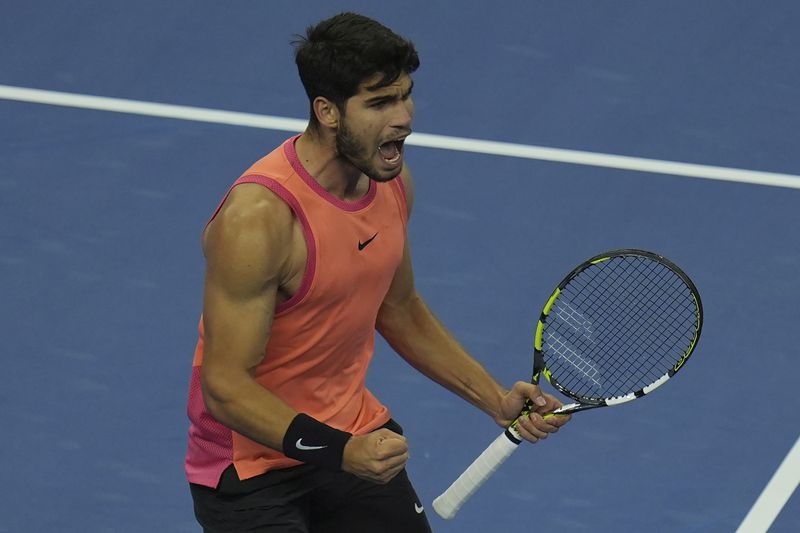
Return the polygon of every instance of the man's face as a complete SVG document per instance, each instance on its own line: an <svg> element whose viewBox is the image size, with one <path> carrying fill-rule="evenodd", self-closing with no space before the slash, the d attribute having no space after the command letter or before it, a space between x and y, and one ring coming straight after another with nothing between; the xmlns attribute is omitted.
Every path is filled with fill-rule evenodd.
<svg viewBox="0 0 800 533"><path fill-rule="evenodd" d="M361 84L358 93L347 100L340 119L339 127L336 133L336 144L338 153L370 178L378 182L388 181L396 177L402 169L404 140L411 132L414 109L411 93L413 82L408 74L403 73L393 84L384 87L372 88L381 79L381 75L377 75Z"/></svg>

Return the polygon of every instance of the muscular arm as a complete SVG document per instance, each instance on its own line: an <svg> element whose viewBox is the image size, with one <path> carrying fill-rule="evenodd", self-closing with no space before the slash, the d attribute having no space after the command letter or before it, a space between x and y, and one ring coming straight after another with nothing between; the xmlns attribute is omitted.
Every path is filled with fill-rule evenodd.
<svg viewBox="0 0 800 533"><path fill-rule="evenodd" d="M511 391L503 387L487 372L483 366L467 353L437 318L415 289L409 245L406 241L404 257L381 307L377 319L377 329L392 347L396 351L417 370L471 403L493 418L500 426L506 426L517 416L526 398L539 398L539 409L529 418L521 420L520 427L523 437L532 441L544 438L569 419L545 421L541 415L561 404L550 395L541 396L538 388L529 383L517 382ZM403 174L410 212L413 201L413 183L406 167Z"/></svg>
<svg viewBox="0 0 800 533"><path fill-rule="evenodd" d="M498 418L501 398L507 391L497 383L479 363L467 353L432 312L415 289L409 243L407 238L402 261L378 314L377 329L397 353L423 374L460 396L494 418ZM408 206L410 216L414 196L413 181L407 166L402 175Z"/></svg>
<svg viewBox="0 0 800 533"><path fill-rule="evenodd" d="M496 419L500 419L500 405L502 397L507 391L496 382L480 364L465 351L432 312L413 286L409 255L407 245L403 263L390 291L379 312L377 324L378 330L391 346L417 370L468 401Z"/></svg>
<svg viewBox="0 0 800 533"><path fill-rule="evenodd" d="M205 403L212 415L223 424L251 439L281 451L283 437L296 412L253 379L253 372L264 356L264 348L268 339L282 273L289 256L293 218L289 207L262 186L244 184L235 188L206 232L204 246L207 264L203 309L205 340L201 380Z"/></svg>

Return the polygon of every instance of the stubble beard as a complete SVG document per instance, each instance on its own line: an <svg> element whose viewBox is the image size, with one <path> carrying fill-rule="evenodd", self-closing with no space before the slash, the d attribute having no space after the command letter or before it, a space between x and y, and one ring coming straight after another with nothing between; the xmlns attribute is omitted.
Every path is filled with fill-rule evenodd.
<svg viewBox="0 0 800 533"><path fill-rule="evenodd" d="M352 132L347 126L346 122L342 120L339 128L336 133L335 140L338 155L346 160L372 180L378 182L388 182L395 178L397 174L389 176L382 175L374 165L372 159L377 151L377 147L372 150L368 147L360 143Z"/></svg>

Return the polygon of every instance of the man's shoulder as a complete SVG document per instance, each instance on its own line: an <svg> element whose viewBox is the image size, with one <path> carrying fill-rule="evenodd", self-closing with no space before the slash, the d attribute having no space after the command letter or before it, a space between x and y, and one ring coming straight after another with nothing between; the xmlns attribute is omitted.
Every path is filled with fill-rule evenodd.
<svg viewBox="0 0 800 533"><path fill-rule="evenodd" d="M231 221L238 221L248 224L262 224L267 223L271 224L292 221L292 211L283 198L271 189L255 182L245 182L239 184L232 189L219 215Z"/></svg>

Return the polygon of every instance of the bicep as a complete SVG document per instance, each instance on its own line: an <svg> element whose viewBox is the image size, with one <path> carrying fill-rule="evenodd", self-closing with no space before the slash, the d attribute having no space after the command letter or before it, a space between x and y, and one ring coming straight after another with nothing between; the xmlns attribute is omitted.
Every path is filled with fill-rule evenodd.
<svg viewBox="0 0 800 533"><path fill-rule="evenodd" d="M203 368L205 373L249 372L262 360L274 312L283 264L288 252L290 227L282 217L280 207L248 204L244 209L237 208L236 198L229 210L223 210L209 227L205 239L206 269L203 310L205 340Z"/></svg>
<svg viewBox="0 0 800 533"><path fill-rule="evenodd" d="M217 274L210 266L206 276L203 307L204 349L204 370L213 371L249 371L261 361L269 334L277 293L277 285L267 282L242 293L241 286L245 280L240 279L233 281L225 274Z"/></svg>

